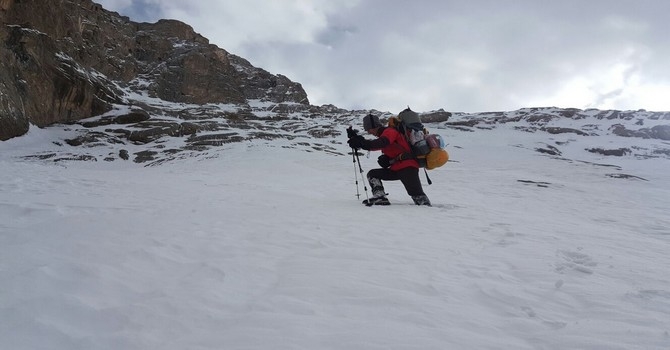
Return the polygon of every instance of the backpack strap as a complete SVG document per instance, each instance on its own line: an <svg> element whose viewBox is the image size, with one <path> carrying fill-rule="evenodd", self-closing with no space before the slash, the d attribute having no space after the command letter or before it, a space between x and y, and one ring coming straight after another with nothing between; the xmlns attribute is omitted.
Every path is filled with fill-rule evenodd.
<svg viewBox="0 0 670 350"><path fill-rule="evenodd" d="M395 157L394 160L399 161L411 159L415 159L416 158L412 152L410 151L402 153Z"/></svg>

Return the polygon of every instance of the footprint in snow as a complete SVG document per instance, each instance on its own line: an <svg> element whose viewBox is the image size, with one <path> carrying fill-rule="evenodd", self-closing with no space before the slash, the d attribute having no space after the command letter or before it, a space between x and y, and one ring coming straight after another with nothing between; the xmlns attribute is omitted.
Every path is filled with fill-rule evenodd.
<svg viewBox="0 0 670 350"><path fill-rule="evenodd" d="M571 270L587 274L593 274L593 268L598 265L592 259L589 255L579 252L563 250L559 250L556 254L560 261L556 264L555 271L558 273L564 273Z"/></svg>

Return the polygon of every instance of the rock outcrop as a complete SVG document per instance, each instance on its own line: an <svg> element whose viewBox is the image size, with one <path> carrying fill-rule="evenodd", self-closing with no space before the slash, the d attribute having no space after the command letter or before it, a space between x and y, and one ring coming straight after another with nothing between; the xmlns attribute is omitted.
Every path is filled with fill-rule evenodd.
<svg viewBox="0 0 670 350"><path fill-rule="evenodd" d="M174 20L162 20L155 23L136 23L89 0L0 0L0 141L25 133L30 123L41 127L55 123L74 121L102 114L111 109L114 104L130 104L122 90L133 87L161 100L196 104L219 103L243 104L252 99L281 103L286 102L308 105L307 95L301 85L253 66L247 61L211 44L188 25Z"/></svg>
<svg viewBox="0 0 670 350"><path fill-rule="evenodd" d="M552 107L544 108L526 108L515 111L505 112L493 112L472 114L458 113L455 121L448 121L445 125L454 128L463 130L480 129L490 129L496 125L509 124L520 130L531 132L543 131L552 134L574 134L582 136L605 134L609 133L619 136L670 141L670 112L649 112L644 110L634 111L602 110L589 109L583 110L572 108L565 109ZM611 124L608 130L599 130L607 124ZM577 127L565 127L566 123ZM657 124L650 127L645 126L652 123ZM592 124L595 120L599 124Z"/></svg>
<svg viewBox="0 0 670 350"><path fill-rule="evenodd" d="M426 123L445 122L449 120L449 119L452 115L452 113L448 112L443 109L438 109L440 110L434 111L421 113L420 116L422 122Z"/></svg>

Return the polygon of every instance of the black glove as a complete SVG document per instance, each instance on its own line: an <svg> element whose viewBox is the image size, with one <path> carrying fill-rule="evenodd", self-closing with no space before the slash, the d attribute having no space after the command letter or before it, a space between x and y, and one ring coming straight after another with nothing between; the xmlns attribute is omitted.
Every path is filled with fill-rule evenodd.
<svg viewBox="0 0 670 350"><path fill-rule="evenodd" d="M391 164L390 162L391 158L385 155L380 155L377 161L379 165L383 168L388 168Z"/></svg>
<svg viewBox="0 0 670 350"><path fill-rule="evenodd" d="M362 136L358 135L355 135L348 140L348 145L352 148L357 149L361 148L365 149L366 140Z"/></svg>
<svg viewBox="0 0 670 350"><path fill-rule="evenodd" d="M358 135L358 130L353 129L353 127L349 126L351 127L347 128L347 137L350 138L354 137Z"/></svg>

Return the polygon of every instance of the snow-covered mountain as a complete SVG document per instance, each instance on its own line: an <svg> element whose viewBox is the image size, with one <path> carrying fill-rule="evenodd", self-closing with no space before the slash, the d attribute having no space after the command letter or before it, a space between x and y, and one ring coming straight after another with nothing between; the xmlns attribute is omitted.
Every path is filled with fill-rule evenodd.
<svg viewBox="0 0 670 350"><path fill-rule="evenodd" d="M139 139L147 120L128 121L129 111L120 107L100 117L68 125L31 129L27 135L0 143L0 337L3 349L620 349L665 349L670 347L670 256L670 174L669 141L660 138L668 123L667 114L642 112L584 111L541 108L502 113L453 114L449 120L425 123L429 130L445 137L452 161L430 173L433 185L423 184L435 207L415 207L399 183L386 184L392 206L367 208L359 204L369 191L345 143L344 128L358 125L366 111L343 111L330 106L318 107L323 113L258 102L243 110L233 105L189 106L145 98L144 104L180 109L181 118L162 118L164 124L209 123L212 130ZM364 172L376 166L376 154L359 158Z"/></svg>
<svg viewBox="0 0 670 350"><path fill-rule="evenodd" d="M287 147L310 151L320 151L343 154L337 147L345 143L345 127L359 125L363 116L369 113L377 114L384 120L394 114L372 110L349 111L328 105L316 106L293 103L277 103L260 100L251 100L243 104L189 104L169 102L151 97L135 88L128 88L122 103L115 106L113 110L99 116L52 128L63 132L48 144L26 152L23 156L58 162L66 160L103 161L130 161L150 166L178 159L206 156L218 148L232 143L249 142L272 144L282 139ZM476 113L450 113L442 110L421 113L427 127L434 131L447 129L466 133L498 129L539 134L541 141L537 144L520 146L530 148L549 156L574 160L583 157L588 159L601 156L670 159L670 112L577 110L579 109L542 108L529 108L508 112ZM130 106L142 106L142 110L134 110Z"/></svg>

